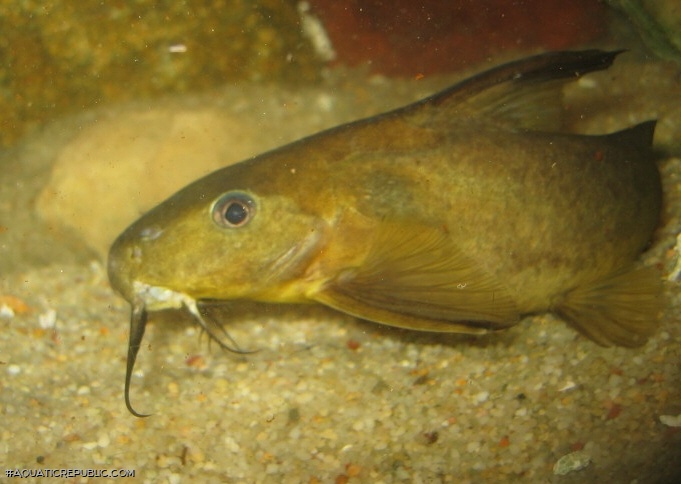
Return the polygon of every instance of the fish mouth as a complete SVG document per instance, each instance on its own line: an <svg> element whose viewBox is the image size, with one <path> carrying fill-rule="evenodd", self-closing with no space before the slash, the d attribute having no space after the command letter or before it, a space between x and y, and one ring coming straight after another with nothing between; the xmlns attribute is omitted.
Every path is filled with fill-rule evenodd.
<svg viewBox="0 0 681 484"><path fill-rule="evenodd" d="M140 305L151 311L166 309L177 308L184 306L190 306L195 303L195 299L183 293L178 292L162 286L155 286L134 279L132 286L132 291L134 295L133 306Z"/></svg>
<svg viewBox="0 0 681 484"><path fill-rule="evenodd" d="M132 415L142 418L147 417L152 414L144 414L135 410L130 401L130 394L131 380L134 367L144 334L148 317L148 310L158 310L185 307L211 339L224 349L237 354L249 354L255 352L251 350L243 350L222 326L217 325L230 344L224 342L204 318L199 309L199 301L183 293L176 292L161 286L153 286L134 280L132 286L134 296L131 306L130 331L126 365L126 371L124 387L124 396L126 407Z"/></svg>

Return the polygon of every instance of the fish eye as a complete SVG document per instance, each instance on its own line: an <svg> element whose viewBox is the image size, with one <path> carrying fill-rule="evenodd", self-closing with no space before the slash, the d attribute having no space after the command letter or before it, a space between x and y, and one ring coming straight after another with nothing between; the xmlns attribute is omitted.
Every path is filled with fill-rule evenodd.
<svg viewBox="0 0 681 484"><path fill-rule="evenodd" d="M237 228L245 225L254 217L256 210L256 205L254 200L248 195L242 192L227 192L215 201L211 210L213 220L218 226L230 228Z"/></svg>

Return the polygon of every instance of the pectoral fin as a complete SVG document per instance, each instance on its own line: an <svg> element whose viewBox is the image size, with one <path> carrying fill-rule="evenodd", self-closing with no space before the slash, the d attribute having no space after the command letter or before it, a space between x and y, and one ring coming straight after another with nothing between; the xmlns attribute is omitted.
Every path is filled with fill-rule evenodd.
<svg viewBox="0 0 681 484"><path fill-rule="evenodd" d="M565 295L556 305L556 312L564 318L583 334L597 343L604 346L614 345L632 347L643 345L657 327L660 312L663 306L662 285L659 275L655 269L646 267L619 272L595 283L574 289Z"/></svg>
<svg viewBox="0 0 681 484"><path fill-rule="evenodd" d="M398 225L383 224L373 242L367 257L360 266L346 269L323 286L312 298L322 303L361 318L393 326L425 331L479 333L505 328L517 322L519 316L515 305L507 290L455 247L443 231L427 227L416 227L410 224Z"/></svg>

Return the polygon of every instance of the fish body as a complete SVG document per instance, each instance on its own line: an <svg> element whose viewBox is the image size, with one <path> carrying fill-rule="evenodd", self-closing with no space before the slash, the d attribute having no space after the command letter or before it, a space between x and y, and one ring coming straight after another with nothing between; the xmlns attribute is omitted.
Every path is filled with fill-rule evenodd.
<svg viewBox="0 0 681 484"><path fill-rule="evenodd" d="M280 303L317 302L374 322L418 330L477 333L508 328L528 314L553 310L598 344L632 346L642 344L654 329L660 302L660 281L653 270L634 266L658 223L661 207L661 182L651 149L654 120L614 133L594 137L560 132L560 89L566 81L609 66L617 52L587 51L544 54L492 69L412 105L385 114L334 128L215 172L187 186L134 223L114 243L109 254L109 276L113 287L133 305L128 373L132 370L148 310L186 306L200 319L196 303L208 300L250 300Z"/></svg>

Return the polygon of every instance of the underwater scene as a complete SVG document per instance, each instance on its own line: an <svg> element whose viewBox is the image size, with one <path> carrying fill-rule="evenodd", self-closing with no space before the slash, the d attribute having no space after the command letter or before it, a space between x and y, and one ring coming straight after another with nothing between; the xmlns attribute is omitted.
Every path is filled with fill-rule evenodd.
<svg viewBox="0 0 681 484"><path fill-rule="evenodd" d="M143 482L288 483L596 483L681 483L681 11L675 0L526 0L514 3L495 0L269 0L84 2L15 0L1 4L0 257L0 473L9 480L83 482L132 478Z"/></svg>

